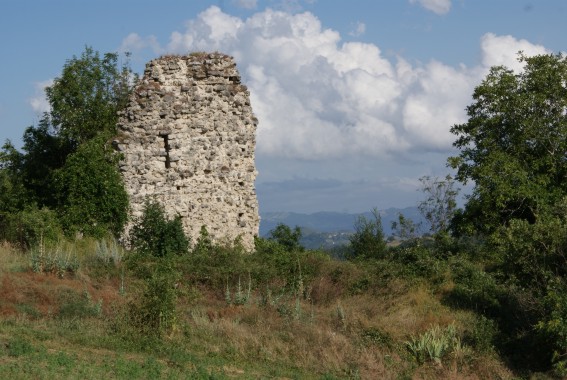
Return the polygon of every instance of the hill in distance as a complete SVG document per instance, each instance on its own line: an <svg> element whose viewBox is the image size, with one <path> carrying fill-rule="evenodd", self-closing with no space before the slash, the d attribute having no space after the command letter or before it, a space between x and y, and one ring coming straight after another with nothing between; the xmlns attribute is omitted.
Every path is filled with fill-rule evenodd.
<svg viewBox="0 0 567 380"><path fill-rule="evenodd" d="M355 223L359 216L363 216L369 219L373 217L371 212L359 213L319 212L309 214L290 212L267 212L261 213L260 230L260 236L265 237L280 223L293 227L298 226L302 229L303 235L301 243L307 248L314 249L322 247L327 248L348 243L348 239L355 230ZM417 207L402 208L391 208L384 210L380 210L380 214L384 233L386 237L392 235L392 230L391 226L392 222L397 221L400 213L417 224L421 223L425 226L424 220Z"/></svg>

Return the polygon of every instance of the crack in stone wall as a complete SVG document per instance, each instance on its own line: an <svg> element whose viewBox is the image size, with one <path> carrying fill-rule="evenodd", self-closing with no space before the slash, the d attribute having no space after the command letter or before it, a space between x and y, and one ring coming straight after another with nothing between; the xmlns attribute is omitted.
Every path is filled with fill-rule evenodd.
<svg viewBox="0 0 567 380"><path fill-rule="evenodd" d="M141 217L145 200L152 196L163 205L169 216L180 215L186 233L195 243L202 225L206 226L213 240L234 239L241 235L243 246L252 250L259 227L258 205L254 184L257 173L254 162L255 154L255 134L258 121L251 109L249 91L242 83L233 57L218 53L194 53L187 56L164 56L148 63L142 79L130 98L129 103L120 116L118 127L119 133L113 145L124 155L120 167L130 199L131 216Z"/></svg>

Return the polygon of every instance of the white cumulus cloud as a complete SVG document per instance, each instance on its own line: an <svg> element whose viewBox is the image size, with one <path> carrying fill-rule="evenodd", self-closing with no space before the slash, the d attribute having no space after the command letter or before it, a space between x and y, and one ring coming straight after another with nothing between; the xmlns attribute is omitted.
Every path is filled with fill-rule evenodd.
<svg viewBox="0 0 567 380"><path fill-rule="evenodd" d="M417 3L426 9L435 13L441 15L445 14L449 12L451 7L451 0L410 0L410 3L413 4Z"/></svg>
<svg viewBox="0 0 567 380"><path fill-rule="evenodd" d="M504 65L518 72L522 70L523 64L517 61L518 53L520 51L527 56L551 53L546 48L540 45L535 45L524 39L519 40L510 35L498 36L492 33L487 33L481 38L482 59L482 63L486 66Z"/></svg>
<svg viewBox="0 0 567 380"><path fill-rule="evenodd" d="M269 9L254 14L246 20L226 14L214 5L186 23L186 30L173 32L164 50L171 53L186 53L192 51L222 51L235 57L244 81L250 89L253 109L260 121L257 133L257 151L264 156L309 159L321 159L364 155L376 157L402 156L416 152L448 152L454 139L449 130L452 125L466 121L465 107L470 103L473 89L483 79L491 65L500 64L517 67L517 51L522 50L528 55L546 52L543 47L508 36L484 35L480 42L482 61L475 67L458 66L454 67L435 60L424 64L412 64L400 57L393 60L385 58L380 48L373 44L357 42L342 42L338 31L323 28L318 18L309 12L294 14ZM138 40L130 35L128 40L135 46Z"/></svg>

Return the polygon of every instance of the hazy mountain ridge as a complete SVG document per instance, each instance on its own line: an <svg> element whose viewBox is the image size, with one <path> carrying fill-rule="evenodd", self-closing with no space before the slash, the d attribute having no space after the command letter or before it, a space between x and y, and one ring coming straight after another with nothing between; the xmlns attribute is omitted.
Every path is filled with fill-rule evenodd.
<svg viewBox="0 0 567 380"><path fill-rule="evenodd" d="M362 215L367 218L372 218L372 212L358 213L320 212L309 214L290 212L261 212L260 231L260 236L265 236L280 223L293 227L298 226L302 228L303 234L302 242L308 248L315 248L321 246L328 247L342 244L348 241L348 237L354 230L354 225L358 217ZM417 223L423 222L424 220L417 207L408 207L403 209L395 208L389 208L380 212L384 234L388 236L392 234L392 230L391 226L392 222L397 221L400 213Z"/></svg>

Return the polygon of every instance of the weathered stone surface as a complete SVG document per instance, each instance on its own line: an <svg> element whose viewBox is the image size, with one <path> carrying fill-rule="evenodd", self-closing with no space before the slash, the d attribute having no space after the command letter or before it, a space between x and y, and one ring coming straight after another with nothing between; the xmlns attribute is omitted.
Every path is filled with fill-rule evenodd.
<svg viewBox="0 0 567 380"><path fill-rule="evenodd" d="M147 196L152 196L164 205L168 214L181 216L186 233L195 241L202 225L206 225L211 237L216 240L233 239L240 235L245 248L252 249L259 227L258 205L254 185L257 173L254 163L255 139L257 120L252 111L248 90L240 81L240 76L232 57L217 53L210 54L200 53L187 56L165 56L147 63L144 75L119 120L119 134L113 146L125 156L120 166L130 199L131 213L134 217L140 216Z"/></svg>

